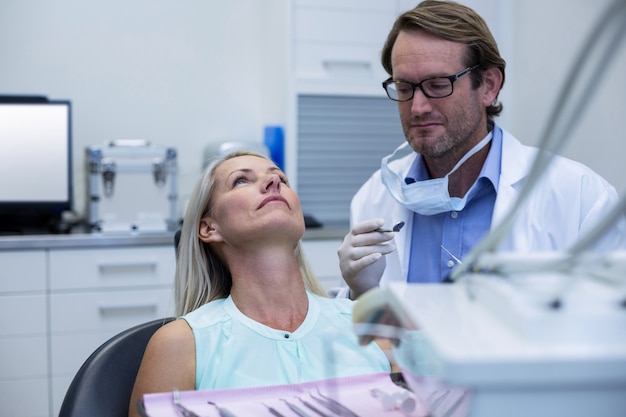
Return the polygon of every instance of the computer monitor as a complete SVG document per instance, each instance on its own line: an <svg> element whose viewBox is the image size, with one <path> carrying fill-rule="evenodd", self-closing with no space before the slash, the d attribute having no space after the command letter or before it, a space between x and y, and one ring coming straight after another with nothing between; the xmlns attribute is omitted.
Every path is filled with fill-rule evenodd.
<svg viewBox="0 0 626 417"><path fill-rule="evenodd" d="M0 234L19 234L33 232L51 232L56 230L61 219L61 212L72 209L72 160L71 102L67 100L49 100L39 97L0 97Z"/></svg>

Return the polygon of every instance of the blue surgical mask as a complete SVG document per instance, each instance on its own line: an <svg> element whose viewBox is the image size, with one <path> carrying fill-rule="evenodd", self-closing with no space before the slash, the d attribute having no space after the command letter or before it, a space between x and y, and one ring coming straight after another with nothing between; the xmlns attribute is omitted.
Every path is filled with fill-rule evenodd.
<svg viewBox="0 0 626 417"><path fill-rule="evenodd" d="M391 170L389 166L389 161L394 158L396 154L408 146L408 142L403 143L391 154L383 158L381 164L381 172L382 182L395 200L406 208L423 215L432 215L452 211L460 211L465 207L468 195L473 187L467 192L463 198L450 197L448 188L449 176L453 173L465 162L489 143L492 137L491 132L461 158L448 174L441 178L413 182L409 184L405 183L403 176Z"/></svg>

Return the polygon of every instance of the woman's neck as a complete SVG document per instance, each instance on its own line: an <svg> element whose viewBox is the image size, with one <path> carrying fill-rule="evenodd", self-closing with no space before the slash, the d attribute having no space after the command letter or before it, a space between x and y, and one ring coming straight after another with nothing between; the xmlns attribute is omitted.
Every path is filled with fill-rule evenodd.
<svg viewBox="0 0 626 417"><path fill-rule="evenodd" d="M268 251L262 253L246 254L238 254L237 258L229 261L233 283L231 290L232 299L239 310L244 314L254 320L273 328L281 330L292 331L298 328L305 319L308 309L308 298L298 264L292 251Z"/></svg>

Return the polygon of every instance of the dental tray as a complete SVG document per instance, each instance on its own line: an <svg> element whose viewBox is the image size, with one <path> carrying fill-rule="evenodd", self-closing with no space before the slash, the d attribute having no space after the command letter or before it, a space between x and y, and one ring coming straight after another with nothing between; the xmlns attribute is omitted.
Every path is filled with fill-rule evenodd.
<svg viewBox="0 0 626 417"><path fill-rule="evenodd" d="M348 411L343 414L335 414L312 397L334 400L351 411L354 415L363 417L372 416L427 416L428 413L417 395L394 383L388 373L371 374L339 378L296 384L249 388L192 391L180 391L179 396L179 404L199 416L205 417L220 416L220 412L216 406L221 407L222 415L231 415L235 417L283 415L287 416L296 415L294 411L289 409L287 402L303 411L306 415L315 416L319 415L302 402L305 401L327 415L350 415ZM138 406L141 414L145 417L177 417L181 415L175 406L173 392L144 395ZM404 400L398 401L397 406L391 406L387 400L393 395ZM463 416L454 411L449 416Z"/></svg>

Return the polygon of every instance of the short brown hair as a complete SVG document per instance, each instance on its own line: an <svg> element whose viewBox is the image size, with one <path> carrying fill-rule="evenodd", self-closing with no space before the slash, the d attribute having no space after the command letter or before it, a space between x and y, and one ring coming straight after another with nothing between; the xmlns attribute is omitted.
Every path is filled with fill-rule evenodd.
<svg viewBox="0 0 626 417"><path fill-rule="evenodd" d="M391 58L392 50L398 35L401 31L422 30L440 38L450 41L468 45L468 52L465 58L465 66L470 67L478 64L480 68L472 72L473 87L477 88L482 82L482 70L491 67L497 67L502 74L502 83L501 88L504 83L506 62L500 55L497 44L483 18L472 9L453 1L425 0L420 3L414 8L405 12L397 18L389 34L382 50L381 59L382 65L389 74L393 75ZM502 111L503 107L501 103L495 103L487 107L487 116L490 121Z"/></svg>

